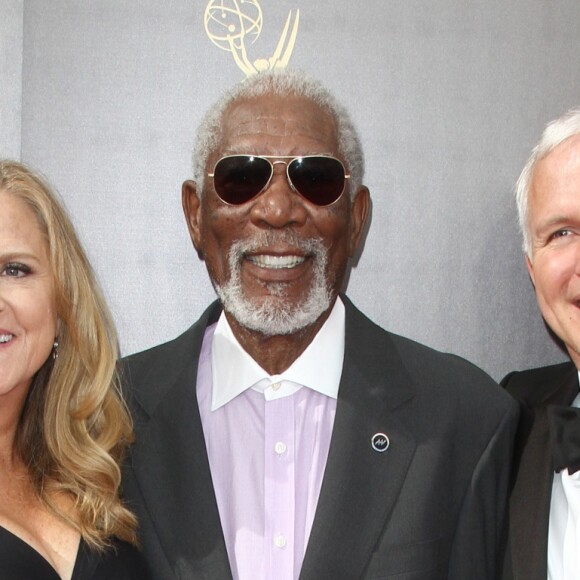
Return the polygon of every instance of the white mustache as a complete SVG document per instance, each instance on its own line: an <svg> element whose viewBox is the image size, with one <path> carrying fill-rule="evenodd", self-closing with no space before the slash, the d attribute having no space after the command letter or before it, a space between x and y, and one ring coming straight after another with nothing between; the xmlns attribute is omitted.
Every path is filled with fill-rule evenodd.
<svg viewBox="0 0 580 580"><path fill-rule="evenodd" d="M291 231L285 231L281 232L263 232L249 238L238 240L232 244L229 253L229 259L231 264L238 263L248 254L267 247L283 244L287 245L295 249L302 255L313 255L317 258L321 258L326 253L326 249L321 238L301 238L295 233Z"/></svg>

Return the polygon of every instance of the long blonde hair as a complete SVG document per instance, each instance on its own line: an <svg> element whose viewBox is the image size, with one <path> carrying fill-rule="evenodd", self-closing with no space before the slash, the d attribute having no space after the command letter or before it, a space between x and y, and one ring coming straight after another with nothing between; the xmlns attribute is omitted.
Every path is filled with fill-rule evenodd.
<svg viewBox="0 0 580 580"><path fill-rule="evenodd" d="M16 434L16 451L27 466L36 492L45 505L79 531L86 542L95 550L107 547L112 536L136 544L136 519L124 506L119 498L120 464L133 437L132 423L121 395L120 384L117 368L118 342L113 322L89 262L65 210L44 179L20 163L0 160L0 189L23 201L34 213L47 240L56 298L58 319L58 356L49 358L36 375L30 388ZM74 500L73 513L64 513L53 500L64 493Z"/></svg>

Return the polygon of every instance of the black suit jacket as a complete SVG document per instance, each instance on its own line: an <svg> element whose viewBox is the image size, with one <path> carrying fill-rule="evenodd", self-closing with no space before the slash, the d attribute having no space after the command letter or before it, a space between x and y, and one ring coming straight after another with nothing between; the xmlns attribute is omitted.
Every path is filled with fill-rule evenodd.
<svg viewBox="0 0 580 580"><path fill-rule="evenodd" d="M503 577L507 580L547 580L547 552L551 495L554 472L550 450L547 406L551 404L570 405L578 393L578 371L571 362L556 365L511 373L503 379L502 384L521 403L520 424L517 432L514 460L513 489L510 500L509 547Z"/></svg>
<svg viewBox="0 0 580 580"><path fill-rule="evenodd" d="M506 506L512 443L517 421L517 406L485 373L458 357L442 354L378 328L344 298L346 309L346 340L344 364L329 455L314 522L300 576L301 580L350 580L354 579L433 580L439 579L470 580L496 578L498 553ZM124 470L124 494L138 515L144 552L159 580L188 579L227 580L231 575L215 498L195 391L199 352L206 327L217 319L221 308L215 302L193 327L175 340L126 359L125 374L137 438ZM370 447L373 434L385 432L391 440L388 452L378 453Z"/></svg>

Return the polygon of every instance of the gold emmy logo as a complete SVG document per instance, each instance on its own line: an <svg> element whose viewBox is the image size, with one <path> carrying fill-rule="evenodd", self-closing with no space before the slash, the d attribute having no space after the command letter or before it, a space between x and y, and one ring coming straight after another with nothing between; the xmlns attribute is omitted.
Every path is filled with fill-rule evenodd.
<svg viewBox="0 0 580 580"><path fill-rule="evenodd" d="M263 22L262 10L258 0L210 0L206 7L204 18L205 30L210 40L219 48L231 53L238 67L248 76L270 69L286 67L289 61L295 44L299 22L299 9L297 9L292 27L292 10L290 10L274 53L270 58L259 58L251 62L247 54L246 39L250 39L252 44L257 40L262 30Z"/></svg>

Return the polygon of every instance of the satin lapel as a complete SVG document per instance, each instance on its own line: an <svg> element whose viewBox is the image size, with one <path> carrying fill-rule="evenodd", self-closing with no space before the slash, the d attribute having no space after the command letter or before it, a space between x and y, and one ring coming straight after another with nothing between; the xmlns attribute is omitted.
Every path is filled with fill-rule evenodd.
<svg viewBox="0 0 580 580"><path fill-rule="evenodd" d="M531 423L531 429L520 459L518 474L511 496L510 507L510 532L511 552L514 580L545 580L547 576L547 544L549 511L553 476L549 444L548 422L545 409L540 409L534 413L523 411L520 421Z"/></svg>
<svg viewBox="0 0 580 580"><path fill-rule="evenodd" d="M547 551L553 470L549 441L549 428L546 408L546 404L570 404L570 393L578 390L577 374L574 368L571 373L567 374L542 402L542 405L534 408L523 408L520 420L520 429L516 446L520 453L518 473L510 499L510 535L513 576L515 580L545 580L547 576ZM535 387L530 384L530 391Z"/></svg>
<svg viewBox="0 0 580 580"><path fill-rule="evenodd" d="M221 580L231 579L231 574L213 488L196 395L197 362L205 325L201 324L195 333L188 333L176 341L174 360L167 358L167 374L172 377L171 384L158 386L165 391L146 423L139 431L139 439L132 456L132 469L163 549L178 579L199 578Z"/></svg>
<svg viewBox="0 0 580 580"><path fill-rule="evenodd" d="M349 579L361 577L397 499L415 450L415 440L399 422L394 409L413 397L411 382L386 333L372 325L345 300L347 308L345 357L332 440L319 501L301 573L300 580ZM390 440L390 447L383 454L372 449L371 440L375 433L386 433Z"/></svg>

